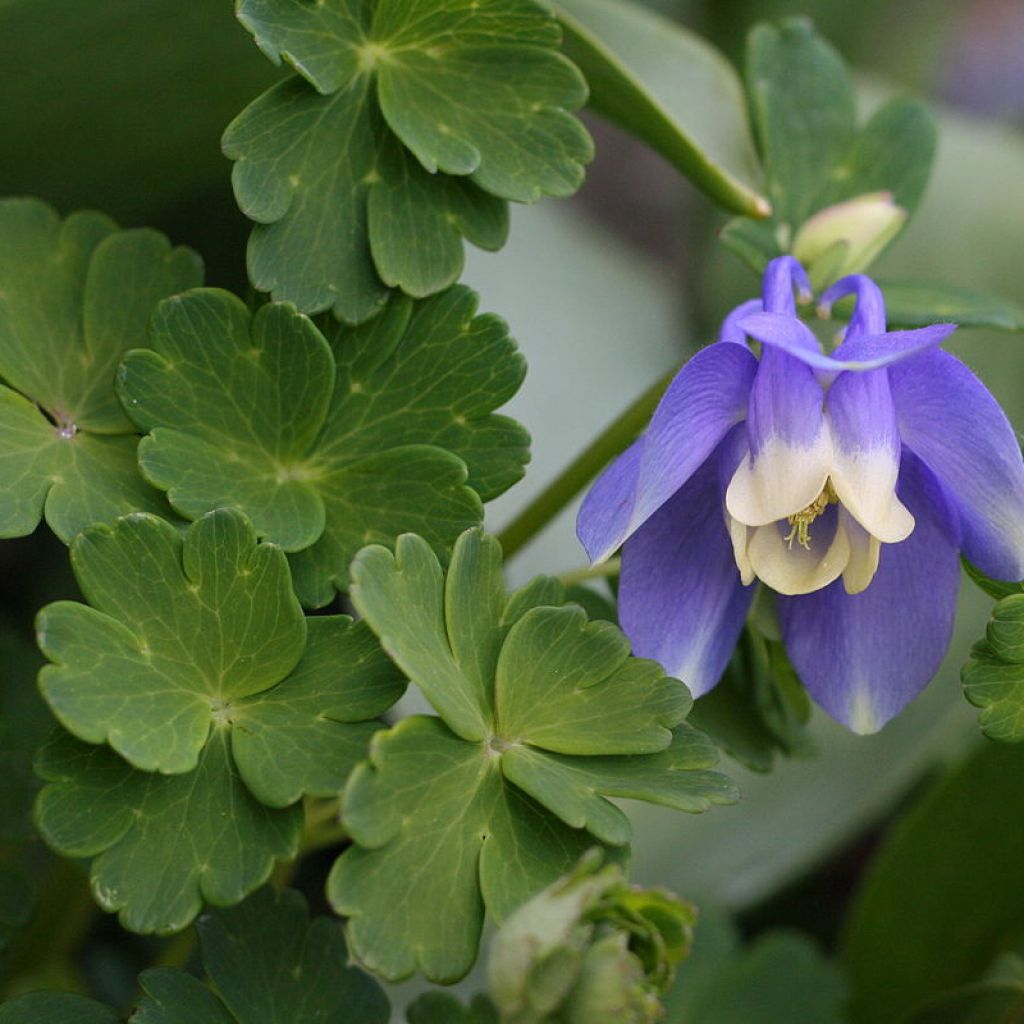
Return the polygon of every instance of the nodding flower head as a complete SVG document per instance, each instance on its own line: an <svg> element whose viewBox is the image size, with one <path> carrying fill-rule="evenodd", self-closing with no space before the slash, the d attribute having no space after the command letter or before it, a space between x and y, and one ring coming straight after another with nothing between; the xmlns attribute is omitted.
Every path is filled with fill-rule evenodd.
<svg viewBox="0 0 1024 1024"><path fill-rule="evenodd" d="M887 331L884 298L876 284L861 274L837 281L819 298L819 312L827 316L833 302L852 295L854 312L837 348L829 354L797 314L794 287L803 302L810 299L807 277L798 261L788 256L771 261L765 272L761 297L740 305L724 321L719 340L689 361L669 386L644 436L607 468L588 494L580 513L577 532L593 561L604 559L621 546L620 619L637 655L655 658L699 695L715 686L739 637L757 580L777 594L776 606L787 652L809 691L831 715L860 733L878 730L927 684L945 653L953 623L961 550L983 571L1002 580L1024 578L1024 463L1013 430L994 398L962 362L936 347L956 328L946 323L908 331ZM750 339L760 343L760 359L750 350Z"/></svg>

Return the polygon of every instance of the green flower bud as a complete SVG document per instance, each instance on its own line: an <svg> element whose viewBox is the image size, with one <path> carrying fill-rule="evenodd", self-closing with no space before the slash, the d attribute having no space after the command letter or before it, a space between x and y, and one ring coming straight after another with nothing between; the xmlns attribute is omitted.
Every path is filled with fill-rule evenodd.
<svg viewBox="0 0 1024 1024"><path fill-rule="evenodd" d="M812 286L816 291L840 277L865 270L899 232L907 219L907 211L895 204L891 192L876 192L862 195L823 209L803 223L793 241L792 254L807 267Z"/></svg>
<svg viewBox="0 0 1024 1024"><path fill-rule="evenodd" d="M515 911L501 927L492 945L488 968L491 995L505 1024L653 1024L663 1013L659 997L671 983L676 965L688 953L696 920L696 909L666 891L631 887L618 864L602 865L603 855L596 849L589 851L572 871Z"/></svg>

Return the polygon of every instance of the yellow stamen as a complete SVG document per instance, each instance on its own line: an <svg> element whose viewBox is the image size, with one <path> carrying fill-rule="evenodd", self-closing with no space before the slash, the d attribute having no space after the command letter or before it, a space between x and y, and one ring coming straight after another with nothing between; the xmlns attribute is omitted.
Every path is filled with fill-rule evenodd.
<svg viewBox="0 0 1024 1024"><path fill-rule="evenodd" d="M838 498L830 478L827 478L823 490L813 502L803 509L786 518L792 529L784 539L788 544L788 548L792 549L794 538L805 550L810 550L810 526L831 504L838 503Z"/></svg>

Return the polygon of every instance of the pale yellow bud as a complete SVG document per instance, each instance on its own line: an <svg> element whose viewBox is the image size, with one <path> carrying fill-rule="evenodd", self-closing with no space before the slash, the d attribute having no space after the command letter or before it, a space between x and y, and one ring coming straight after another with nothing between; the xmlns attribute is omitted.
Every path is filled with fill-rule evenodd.
<svg viewBox="0 0 1024 1024"><path fill-rule="evenodd" d="M792 253L807 269L813 288L817 291L843 276L865 270L901 229L907 218L907 211L895 204L891 192L876 192L859 196L823 209L803 223L794 239Z"/></svg>

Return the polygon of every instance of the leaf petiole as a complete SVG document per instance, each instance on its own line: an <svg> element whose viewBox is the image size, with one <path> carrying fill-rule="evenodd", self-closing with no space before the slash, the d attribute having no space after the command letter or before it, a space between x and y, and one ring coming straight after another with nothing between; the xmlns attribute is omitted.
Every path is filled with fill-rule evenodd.
<svg viewBox="0 0 1024 1024"><path fill-rule="evenodd" d="M535 498L498 534L506 562L519 551L561 511L611 459L623 451L640 433L650 418L666 388L679 370L677 365L664 374L626 409Z"/></svg>

